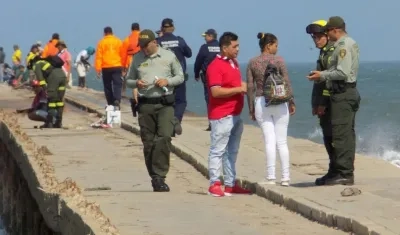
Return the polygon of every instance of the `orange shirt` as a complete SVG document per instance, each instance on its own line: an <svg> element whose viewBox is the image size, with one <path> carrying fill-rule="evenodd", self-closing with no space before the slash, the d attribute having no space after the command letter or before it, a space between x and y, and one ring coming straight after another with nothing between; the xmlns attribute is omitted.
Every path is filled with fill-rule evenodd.
<svg viewBox="0 0 400 235"><path fill-rule="evenodd" d="M132 60L133 55L140 51L140 46L139 48L138 42L140 31L136 30L133 30L130 35L124 39L122 46L121 52L122 60L122 64L124 68L128 68Z"/></svg>
<svg viewBox="0 0 400 235"><path fill-rule="evenodd" d="M58 40L56 39L54 39L49 42L48 42L43 50L43 51L41 55L42 58L45 58L49 56L54 56L58 54L59 52L57 48L56 47L57 42L58 44Z"/></svg>
<svg viewBox="0 0 400 235"><path fill-rule="evenodd" d="M104 68L122 67L121 51L122 45L122 41L117 37L113 35L105 35L99 42L96 49L95 60L95 69L98 73L99 72Z"/></svg>

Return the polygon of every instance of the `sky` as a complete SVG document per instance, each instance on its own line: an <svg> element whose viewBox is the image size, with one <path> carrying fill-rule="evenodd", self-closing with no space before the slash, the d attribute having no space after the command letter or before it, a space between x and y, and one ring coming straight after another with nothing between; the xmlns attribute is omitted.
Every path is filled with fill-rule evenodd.
<svg viewBox="0 0 400 235"><path fill-rule="evenodd" d="M256 36L258 32L267 32L275 34L279 41L279 54L283 56L287 62L315 62L318 54L310 37L305 32L305 27L313 21L338 15L345 19L349 35L359 43L361 61L390 61L399 60L400 45L397 41L400 37L400 32L397 24L392 21L397 18L400 7L400 1L396 0L364 1L340 0L330 1L302 0L304 1L288 0L273 1L257 0L239 1L241 0L223 1L208 0L194 1L172 0L165 1L99 0L69 0L59 4L52 0L37 0L33 1L8 1L4 4L0 15L3 28L0 38L0 45L4 48L10 62L13 44L19 44L25 56L28 52L31 45L38 40L44 43L48 41L53 33L57 32L66 43L73 56L77 55L79 51L89 46L95 46L102 37L104 26L111 26L115 34L122 39L129 35L132 22L139 22L142 29L159 30L163 18L173 18L176 30L175 34L184 38L193 51L193 57L188 59L188 63L193 63L200 46L205 42L201 35L207 28L215 28L219 34L226 31L230 31L238 34L240 43L239 61L244 64L252 57L260 53Z"/></svg>

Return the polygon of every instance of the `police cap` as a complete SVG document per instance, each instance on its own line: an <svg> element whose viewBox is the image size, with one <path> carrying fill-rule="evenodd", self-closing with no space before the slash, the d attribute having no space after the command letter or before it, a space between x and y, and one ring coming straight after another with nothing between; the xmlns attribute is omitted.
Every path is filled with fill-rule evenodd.
<svg viewBox="0 0 400 235"><path fill-rule="evenodd" d="M207 35L208 35L212 36L217 37L217 33L215 29L209 29L201 35L204 37Z"/></svg>
<svg viewBox="0 0 400 235"><path fill-rule="evenodd" d="M142 48L147 46L147 44L156 39L156 37L153 31L149 29L145 29L141 31L139 35L139 41L138 45Z"/></svg>
<svg viewBox="0 0 400 235"><path fill-rule="evenodd" d="M330 17L325 27L327 30L335 28L345 29L345 23L343 19L339 16L332 16L334 17Z"/></svg>
<svg viewBox="0 0 400 235"><path fill-rule="evenodd" d="M166 18L162 20L161 27L165 28L174 27L174 23L172 19L170 18Z"/></svg>

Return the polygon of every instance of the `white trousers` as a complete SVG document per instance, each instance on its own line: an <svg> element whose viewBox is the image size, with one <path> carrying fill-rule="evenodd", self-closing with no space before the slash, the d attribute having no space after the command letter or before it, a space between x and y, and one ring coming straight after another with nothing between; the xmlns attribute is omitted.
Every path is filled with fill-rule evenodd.
<svg viewBox="0 0 400 235"><path fill-rule="evenodd" d="M290 166L289 159L289 152L287 142L287 131L290 117L288 107L288 103L284 103L279 105L270 105L265 107L265 97L256 97L255 104L255 116L258 123L262 130L264 139L266 159L266 179L271 180L275 180L276 178L275 172L276 164L276 155L278 150L280 158L282 170L282 176L281 181L290 181L290 174L289 170Z"/></svg>

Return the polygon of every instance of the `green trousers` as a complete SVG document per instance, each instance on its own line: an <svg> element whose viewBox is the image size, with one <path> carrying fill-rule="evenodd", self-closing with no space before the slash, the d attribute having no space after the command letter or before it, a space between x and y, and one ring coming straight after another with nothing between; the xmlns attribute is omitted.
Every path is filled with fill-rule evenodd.
<svg viewBox="0 0 400 235"><path fill-rule="evenodd" d="M361 99L359 94L356 88L347 88L346 92L338 94L331 94L331 114L332 132L332 136L334 151L334 164L333 164L335 171L345 177L354 176L354 167L356 143L355 126L355 120L356 112L358 111Z"/></svg>
<svg viewBox="0 0 400 235"><path fill-rule="evenodd" d="M322 130L324 144L329 157L329 168L328 172L332 174L333 172L334 174L334 153L332 144L333 140L332 135L331 111L331 107L330 102L325 107L325 114L319 117L320 121L320 126Z"/></svg>
<svg viewBox="0 0 400 235"><path fill-rule="evenodd" d="M65 93L66 80L66 76L63 70L58 68L54 68L47 79L48 108L48 121L54 125L58 126L62 126L62 118L64 106L64 102L63 101Z"/></svg>
<svg viewBox="0 0 400 235"><path fill-rule="evenodd" d="M149 174L151 178L165 178L169 170L170 164L171 138L174 127L174 110L173 106L167 106L160 104L139 104L139 113L138 120L139 122L141 139L144 147L143 149L146 166Z"/></svg>

